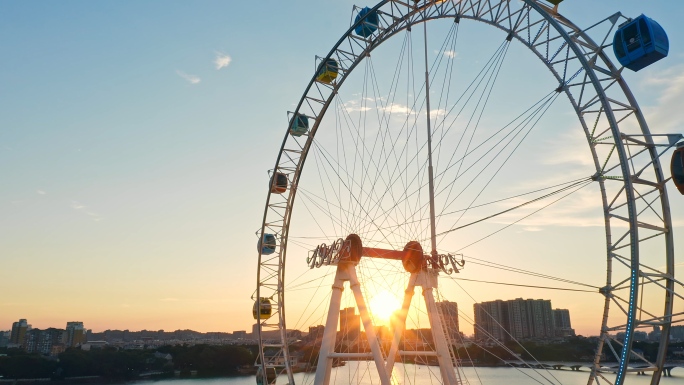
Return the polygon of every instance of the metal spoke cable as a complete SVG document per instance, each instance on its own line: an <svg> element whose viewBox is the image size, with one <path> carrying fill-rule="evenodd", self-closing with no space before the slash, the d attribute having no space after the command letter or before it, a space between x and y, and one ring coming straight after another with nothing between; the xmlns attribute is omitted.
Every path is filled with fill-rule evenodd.
<svg viewBox="0 0 684 385"><path fill-rule="evenodd" d="M437 175L441 176L447 172L450 168L455 167L456 164L464 161L466 157L477 150L485 144L496 137L500 133L512 125L517 121L522 118L531 111L535 111L541 108L539 105L541 103L546 104L550 96L554 95L557 92L551 91L523 112L501 128L491 135L481 143L477 146L473 148L470 152L465 154L460 158L453 163L452 163ZM520 123L515 127L519 127Z"/></svg>
<svg viewBox="0 0 684 385"><path fill-rule="evenodd" d="M470 209L481 208L494 204L536 193L560 186L562 186L580 181L584 181L588 180L588 177L571 180L567 182L557 184L523 193L522 193L476 205L470 207ZM468 210L464 208L436 215L437 217L446 216ZM312 196L320 200L324 200L323 198L301 187L298 187L298 191L304 191L307 195ZM321 237L295 237L291 236L288 238L313 239L326 239ZM403 226L404 223L396 225L382 227L382 229L391 229L397 226ZM404 222L406 223L421 222L427 219L419 219L411 222ZM362 233L357 234L362 236Z"/></svg>
<svg viewBox="0 0 684 385"><path fill-rule="evenodd" d="M415 99L413 104L411 108L412 111L415 107L416 101L418 99ZM493 60L496 56L496 55L492 57L488 63L492 62L492 58ZM477 77L472 83L471 81L471 86L477 81ZM422 185L417 191L419 192L422 189ZM424 85L419 92L420 93L424 89ZM406 199L410 196L408 195L404 198ZM385 211L386 212L382 214L386 214L389 212ZM485 70L483 69L480 73L481 73ZM397 161L397 166L399 166L399 164ZM420 147L421 150L424 147ZM415 155L414 157L411 159L415 159ZM399 175L403 175L403 171L402 173ZM409 41L409 46L410 44L410 39ZM415 88L414 90L414 95L415 93ZM407 167L403 170L405 171ZM405 202L405 200L401 200L404 202ZM464 92L464 94L462 96L466 94ZM467 91L468 90L464 91L467 92ZM434 68L434 63L433 66ZM391 209L394 207L390 208ZM417 150L419 150L418 148ZM413 195L412 193L411 195ZM469 87L470 89L470 86ZM471 96L472 98L472 95ZM460 101L460 98L459 99ZM412 130L413 132L413 129ZM417 153L416 154L417 156Z"/></svg>
<svg viewBox="0 0 684 385"><path fill-rule="evenodd" d="M323 190L324 201L327 207L328 216L334 229L335 229L337 223L342 229L344 225L340 219L336 218L332 215L332 211L330 207L330 201L328 198L326 186L329 184L323 182L323 175L320 171L316 174L318 174L320 185ZM316 162L317 168L321 169L320 168L320 156L318 151L314 151L314 157ZM341 200L336 190L332 188L334 196L337 198L337 203L341 203ZM332 183L330 176L327 170L323 170L325 171L325 176L329 183ZM311 147L315 150L318 149L318 145ZM318 220L312 215L314 220L318 225ZM321 227L321 231L324 235L326 233ZM347 218L348 221L348 215Z"/></svg>
<svg viewBox="0 0 684 385"><path fill-rule="evenodd" d="M438 233L437 236L442 236L447 234L473 225L495 217L499 216L528 205L550 197L574 188L579 185L581 185L580 188L584 187L592 182L591 178L587 178L587 179L577 182L559 189L552 192L533 199L507 209L460 226L454 227L448 230ZM538 209L535 213L539 211ZM555 201L551 203L555 203Z"/></svg>
<svg viewBox="0 0 684 385"><path fill-rule="evenodd" d="M552 91L543 98L534 104L524 112L515 118L514 120L507 124L489 137L480 144L474 148L468 153L462 156L457 162L461 162L465 160L465 158L481 147L515 122L535 107L537 111L545 106L549 98L556 93ZM514 132L511 132L494 144L494 148L501 143L506 138ZM418 190L406 195L405 200L416 194ZM444 188L435 195L440 196L445 190ZM447 169L438 174L438 176L442 175L448 171L448 168ZM425 184L418 187L419 190L425 187ZM391 207L383 213L383 215L393 208ZM514 127L516 129L520 127L520 124ZM455 163L449 166L449 167L453 167ZM426 205L420 208L428 207ZM542 106L538 105L542 102ZM407 170L405 168L402 172Z"/></svg>
<svg viewBox="0 0 684 385"><path fill-rule="evenodd" d="M568 283L580 286L589 287L595 289L600 289L599 286L592 285L563 278L556 277L549 275L523 269L513 267L497 263L476 258L472 257L468 257L468 262L472 264L477 264L483 266L517 273L556 281L561 282Z"/></svg>
<svg viewBox="0 0 684 385"><path fill-rule="evenodd" d="M480 87L483 81L487 78L491 79L492 74L502 61L501 59L506 51L506 41L504 41L497 49L463 93L445 115L444 120L449 116L459 104L463 97L465 97L468 91L474 84L474 87L463 103L462 107L458 111L456 115L451 121L446 130L443 129L442 137L435 147L440 148L446 135L455 125L457 119L458 119ZM445 169L449 169L456 154L468 129L467 125L460 136L455 148L452 153ZM483 95L486 91L490 81L487 81L480 95ZM437 182L438 187L441 183L441 177ZM442 174L438 174L434 177L436 179ZM476 112L478 106L472 113ZM471 115L468 125L472 119Z"/></svg>
<svg viewBox="0 0 684 385"><path fill-rule="evenodd" d="M513 135L503 146L502 150L509 146L512 142L533 119L542 111L548 110L549 104L554 100L555 95L549 93L539 102L535 103L536 107L529 116L524 117L521 122L514 126L512 130L489 148L471 165L462 173L459 175L460 167L455 179L449 183L449 192L447 196L447 201L455 185L455 181L461 178L467 172L474 168L474 166L492 152L510 136ZM457 199L480 175L489 165L489 163L484 169L480 171L460 193L448 203L444 205L443 211L452 205ZM530 108L522 114L518 116L505 126L506 127L511 125L532 109ZM470 153L474 153L475 148L472 152L466 154L459 162L460 165L464 164L465 159ZM501 153L501 150L495 152L495 157L490 161L490 165ZM482 144L487 142L501 131L500 129L492 136L486 139ZM441 174L443 179L447 170ZM477 145L476 149L482 147ZM444 188L439 194L444 192Z"/></svg>
<svg viewBox="0 0 684 385"><path fill-rule="evenodd" d="M543 286L531 285L519 284L504 282L490 281L470 279L462 278L457 278L455 277L451 279L457 280L473 282L493 284L500 285L522 287L530 288L547 289L565 291L583 292L592 293L597 293L597 290L590 290L578 289L555 287Z"/></svg>
<svg viewBox="0 0 684 385"><path fill-rule="evenodd" d="M467 153L478 130L480 122L488 103L504 62L510 44L505 44L501 54L494 65L485 85L483 91L478 100L468 121L464 130L463 136L470 126L484 96L484 102L480 110L464 152ZM459 178L461 168L465 162L460 162L457 170L455 179ZM451 184L451 187L447 195L446 200L449 200L452 189L455 184ZM440 183L445 179L442 176ZM452 160L454 155L452 154Z"/></svg>
<svg viewBox="0 0 684 385"><path fill-rule="evenodd" d="M525 216L481 238L462 247L455 252L456 253L463 250L492 236L527 218L552 205L572 194L577 191L591 184L592 181L590 181L583 185L582 185L557 199Z"/></svg>
<svg viewBox="0 0 684 385"><path fill-rule="evenodd" d="M454 226L457 224L470 207L482 193L519 147L520 145L548 110L557 96L550 98L550 102L546 104L546 106L533 124L529 128L525 134L511 152L501 165L471 202L468 209L462 212L458 219L456 221ZM444 235L455 230L480 222L516 209L533 202L534 200L491 216L483 218L466 225L458 227L452 227L452 229L437 235ZM452 202L445 206L448 207L469 187L482 173L501 153L500 150L488 165L486 165L461 192L456 196ZM523 126L511 139L504 147L505 149L522 130ZM559 190L558 192L562 191L572 185ZM546 197L544 196L536 199L538 200ZM537 114L536 113L530 117L532 118ZM541 107L539 108L544 108L544 103ZM440 242L444 239L443 237Z"/></svg>

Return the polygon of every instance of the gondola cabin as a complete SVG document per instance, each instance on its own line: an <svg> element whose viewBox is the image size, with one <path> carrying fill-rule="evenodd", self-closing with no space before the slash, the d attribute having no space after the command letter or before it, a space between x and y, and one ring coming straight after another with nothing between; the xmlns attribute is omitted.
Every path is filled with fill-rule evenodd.
<svg viewBox="0 0 684 385"><path fill-rule="evenodd" d="M256 321L258 319L263 320L270 318L272 314L272 305L269 299L262 297L259 301L255 301L253 308L253 316Z"/></svg>
<svg viewBox="0 0 684 385"><path fill-rule="evenodd" d="M288 184L288 179L286 175L281 173L276 172L271 179L271 193L282 194L287 190Z"/></svg>
<svg viewBox="0 0 684 385"><path fill-rule="evenodd" d="M684 143L680 143L674 152L672 156L671 165L671 171L672 179L679 192L684 195Z"/></svg>
<svg viewBox="0 0 684 385"><path fill-rule="evenodd" d="M261 367L258 368L256 375L256 381L257 385L268 385L275 384L277 375L276 374L276 369L272 367L266 369L267 373L265 377Z"/></svg>
<svg viewBox="0 0 684 385"><path fill-rule="evenodd" d="M667 56L669 49L669 43L667 35L664 30L658 23L642 14L638 17L620 26L614 35L613 46L614 52L619 62L625 67L634 71L638 71L659 60Z"/></svg>
<svg viewBox="0 0 684 385"><path fill-rule="evenodd" d="M268 255L273 254L276 250L276 237L274 234L270 234L266 233L258 242L258 250L264 255ZM262 241L263 238L263 243Z"/></svg>
<svg viewBox="0 0 684 385"><path fill-rule="evenodd" d="M355 19L355 23L358 23L361 19L365 17L364 21L355 27L355 33L360 36L366 38L373 34L377 29L378 23L379 21L377 12L373 11L369 7L365 7L360 10Z"/></svg>
<svg viewBox="0 0 684 385"><path fill-rule="evenodd" d="M337 61L334 59L330 58L321 63L317 75L316 79L320 82L328 84L332 83L336 79L338 75L339 67Z"/></svg>
<svg viewBox="0 0 684 385"><path fill-rule="evenodd" d="M309 124L307 116L299 114L295 114L292 119L290 125L290 134L293 136L298 137L303 135L307 133L309 128Z"/></svg>

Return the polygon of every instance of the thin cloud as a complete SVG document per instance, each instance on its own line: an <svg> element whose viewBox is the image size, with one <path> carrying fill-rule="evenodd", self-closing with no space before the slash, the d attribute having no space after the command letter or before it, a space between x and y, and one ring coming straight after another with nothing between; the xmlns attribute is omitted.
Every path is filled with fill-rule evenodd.
<svg viewBox="0 0 684 385"><path fill-rule="evenodd" d="M187 74L179 70L176 71L176 72L178 76L179 76L187 81L191 84L197 84L201 82L201 78L195 75Z"/></svg>
<svg viewBox="0 0 684 385"><path fill-rule="evenodd" d="M35 191L37 192L36 193L40 195L44 195L48 194L44 191L39 189Z"/></svg>
<svg viewBox="0 0 684 385"><path fill-rule="evenodd" d="M216 52L216 57L214 61L217 70L219 70L225 67L228 67L232 61L232 58L228 55L218 52Z"/></svg>
<svg viewBox="0 0 684 385"><path fill-rule="evenodd" d="M90 217L93 221L98 222L102 220L102 217L101 217L96 213L90 210L84 205L76 201L72 201L71 205L72 209L83 212L84 213Z"/></svg>
<svg viewBox="0 0 684 385"><path fill-rule="evenodd" d="M444 56L449 57L447 58L451 59L455 58L458 54L456 51L450 50L440 51L436 50L433 52L436 54L440 54L440 53Z"/></svg>
<svg viewBox="0 0 684 385"><path fill-rule="evenodd" d="M684 96L684 65L677 65L658 72L649 74L643 82L646 87L660 87L659 95L656 106L647 106L642 108L651 127L657 127L659 132L665 133L680 132L680 123L684 118L684 110L681 109L681 101Z"/></svg>

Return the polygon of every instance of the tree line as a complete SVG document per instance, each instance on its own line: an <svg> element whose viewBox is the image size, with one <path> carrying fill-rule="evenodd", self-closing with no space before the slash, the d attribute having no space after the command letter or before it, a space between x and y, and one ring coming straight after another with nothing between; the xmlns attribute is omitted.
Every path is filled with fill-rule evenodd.
<svg viewBox="0 0 684 385"><path fill-rule="evenodd" d="M154 350L126 350L107 347L85 351L78 348L69 348L55 358L33 353L29 354L20 349L0 349L0 354L7 354L0 357L0 376L6 379L47 378L59 380L69 377L96 376L111 380L130 380L138 378L141 374L153 372L160 376L171 376L178 370L181 376L189 375L194 370L198 376L224 376L237 374L239 366L254 364L255 353L243 346L185 345L164 346ZM157 353L169 353L173 359L168 360Z"/></svg>

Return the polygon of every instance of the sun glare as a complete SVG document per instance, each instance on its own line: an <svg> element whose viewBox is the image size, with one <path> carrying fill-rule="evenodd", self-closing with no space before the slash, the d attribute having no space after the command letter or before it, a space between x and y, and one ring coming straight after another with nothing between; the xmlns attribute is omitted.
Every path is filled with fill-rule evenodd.
<svg viewBox="0 0 684 385"><path fill-rule="evenodd" d="M401 303L394 295L387 291L381 291L373 296L370 302L370 310L377 322L389 323L390 318L395 311L401 309Z"/></svg>

